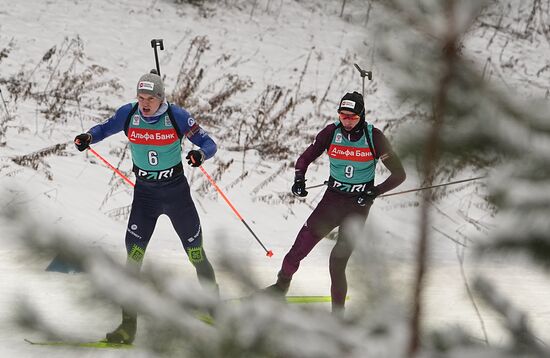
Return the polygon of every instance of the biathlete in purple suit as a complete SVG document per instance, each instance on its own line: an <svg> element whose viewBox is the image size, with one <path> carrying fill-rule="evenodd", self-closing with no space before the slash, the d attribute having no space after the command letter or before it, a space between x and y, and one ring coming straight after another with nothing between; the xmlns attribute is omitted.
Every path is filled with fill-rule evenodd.
<svg viewBox="0 0 550 358"><path fill-rule="evenodd" d="M354 240L347 237L349 219L366 221L370 207L377 196L395 188L405 180L406 176L403 166L385 136L380 130L365 122L365 113L363 97L359 92L345 94L339 104L339 121L326 127L318 133L314 142L304 151L295 163L295 179L291 190L293 194L302 197L307 195L305 188L305 176L308 166L324 152L329 156L330 166L330 175L326 192L299 232L293 245L284 258L276 283L268 287L267 291L286 294L289 288L292 277L299 267L301 260L305 258L319 241L335 228L339 227L337 242L330 253L329 266L331 282L332 311L336 313L343 310L347 292L346 267L354 247ZM378 185L374 185L375 166L380 159L391 174L387 179Z"/></svg>

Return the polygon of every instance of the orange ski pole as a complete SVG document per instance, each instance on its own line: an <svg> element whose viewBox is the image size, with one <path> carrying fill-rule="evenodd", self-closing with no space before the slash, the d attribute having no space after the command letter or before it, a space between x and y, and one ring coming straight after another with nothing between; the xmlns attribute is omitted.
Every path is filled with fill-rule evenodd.
<svg viewBox="0 0 550 358"><path fill-rule="evenodd" d="M98 158L102 161L111 169L117 174L124 180L133 187L135 187L135 184L123 174L116 168L112 165L105 159L100 155L93 149L90 147L88 147L88 150Z"/></svg>
<svg viewBox="0 0 550 358"><path fill-rule="evenodd" d="M268 250L246 222L244 219L232 204L210 175L206 171L201 165L199 167L203 173L214 187L218 193L219 193L235 214L241 221L254 237L256 240L262 247L266 252L266 256L271 257L273 256L273 252L270 250ZM191 159L194 164L194 160L192 157Z"/></svg>

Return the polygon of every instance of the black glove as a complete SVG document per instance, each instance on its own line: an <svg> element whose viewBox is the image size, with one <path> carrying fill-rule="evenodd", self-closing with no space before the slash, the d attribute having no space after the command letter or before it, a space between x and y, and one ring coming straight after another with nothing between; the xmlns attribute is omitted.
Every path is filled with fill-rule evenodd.
<svg viewBox="0 0 550 358"><path fill-rule="evenodd" d="M372 188L367 190L361 194L357 197L357 204L361 206L372 205L373 202L379 194L377 189L378 188L374 187Z"/></svg>
<svg viewBox="0 0 550 358"><path fill-rule="evenodd" d="M92 137L90 133L84 133L77 135L74 140L74 143L77 149L82 152L88 148L92 140Z"/></svg>
<svg viewBox="0 0 550 358"><path fill-rule="evenodd" d="M301 197L305 197L308 193L305 189L305 181L304 175L298 173L295 177L293 186L292 186L291 190L294 195Z"/></svg>
<svg viewBox="0 0 550 358"><path fill-rule="evenodd" d="M204 153L200 150L192 150L187 154L186 159L188 159L188 164L194 167L198 167L201 166L205 159L204 160L205 156Z"/></svg>

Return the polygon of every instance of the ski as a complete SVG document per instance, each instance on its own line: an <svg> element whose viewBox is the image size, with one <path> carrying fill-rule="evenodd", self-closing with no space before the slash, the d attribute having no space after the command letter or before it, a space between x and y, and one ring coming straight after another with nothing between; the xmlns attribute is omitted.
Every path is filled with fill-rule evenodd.
<svg viewBox="0 0 550 358"><path fill-rule="evenodd" d="M90 342L82 341L83 342L75 341L32 341L25 338L24 341L32 345L48 346L71 347L94 348L100 348L123 349L133 348L132 344L124 344L107 342L106 340L94 341L88 341Z"/></svg>
<svg viewBox="0 0 550 358"><path fill-rule="evenodd" d="M332 302L331 297L332 296L286 296L286 300L289 304L290 303L302 304L311 303ZM349 300L349 296L346 296L345 301Z"/></svg>
<svg viewBox="0 0 550 358"><path fill-rule="evenodd" d="M23 340L32 345L50 346L96 348L128 349L134 347L130 344L110 343L105 340L93 341L86 342L86 341L78 342L80 341L32 341L26 338ZM285 296L286 303L297 304L324 303L331 302L331 296L301 295ZM214 324L214 319L209 314L203 313L197 313L196 318L207 324L212 325ZM238 302L250 299L250 296L246 297L242 297L227 299L223 301L230 302ZM350 297L346 295L346 300L350 300Z"/></svg>
<svg viewBox="0 0 550 358"><path fill-rule="evenodd" d="M291 296L285 296L286 302L294 304L301 304L320 303L331 302L331 296L314 296L310 295L306 296L300 296L295 295ZM213 325L215 322L214 318L210 315L206 313L196 313L195 317L206 324ZM240 297L228 299L225 299L224 302L232 302L234 303L249 300L252 296L246 296L244 297ZM346 295L346 301L350 299L350 297Z"/></svg>
<svg viewBox="0 0 550 358"><path fill-rule="evenodd" d="M299 304L315 303L332 302L332 298L329 296L285 296L286 303ZM229 298L222 301L227 302L234 303L249 300L255 295L246 296L241 297ZM348 296L346 296L346 302L351 298ZM280 298L276 296L272 296L275 298ZM281 296L281 301L284 298Z"/></svg>
<svg viewBox="0 0 550 358"><path fill-rule="evenodd" d="M331 302L331 296L313 295L289 295L285 297L287 303L298 304L316 303ZM231 302L236 302L246 300L251 298L251 296L246 296L244 297L232 298L224 301ZM350 297L346 295L346 301L350 299Z"/></svg>

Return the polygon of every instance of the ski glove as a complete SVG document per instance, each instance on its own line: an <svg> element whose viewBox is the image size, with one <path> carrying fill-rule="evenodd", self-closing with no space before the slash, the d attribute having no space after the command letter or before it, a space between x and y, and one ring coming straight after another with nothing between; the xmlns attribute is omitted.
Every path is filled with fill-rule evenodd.
<svg viewBox="0 0 550 358"><path fill-rule="evenodd" d="M361 194L357 197L357 204L360 206L372 205L372 204L375 199L379 194L377 189L378 188L374 187L372 188L367 190Z"/></svg>
<svg viewBox="0 0 550 358"><path fill-rule="evenodd" d="M91 143L92 139L92 137L90 133L84 133L77 135L74 140L74 143L77 149L82 152L83 151L87 149Z"/></svg>
<svg viewBox="0 0 550 358"><path fill-rule="evenodd" d="M305 181L306 181L303 175L296 175L294 181L294 183L291 189L292 193L296 196L303 197L307 196L308 193L305 189Z"/></svg>
<svg viewBox="0 0 550 358"><path fill-rule="evenodd" d="M192 150L187 154L186 159L188 159L188 164L194 167L199 167L204 162L205 158L204 152L200 150Z"/></svg>

